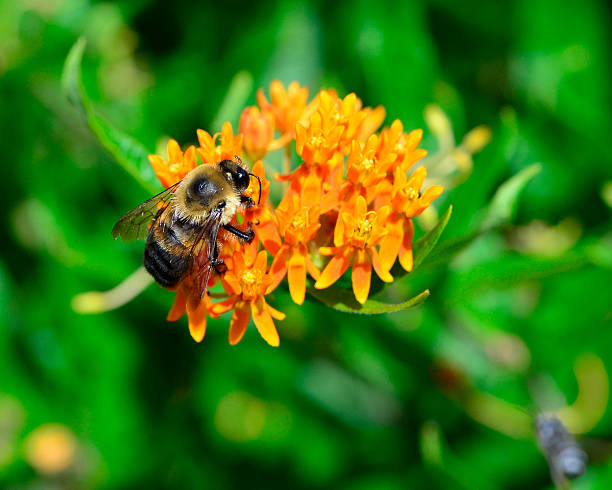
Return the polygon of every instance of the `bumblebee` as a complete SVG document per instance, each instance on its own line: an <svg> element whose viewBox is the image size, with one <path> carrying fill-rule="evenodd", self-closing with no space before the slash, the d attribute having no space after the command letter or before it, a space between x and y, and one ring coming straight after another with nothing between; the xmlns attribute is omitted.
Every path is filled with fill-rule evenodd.
<svg viewBox="0 0 612 490"><path fill-rule="evenodd" d="M203 164L196 167L179 182L128 212L114 225L112 232L113 239L120 237L125 241L145 239L144 265L147 270L160 285L169 289L175 288L183 278L190 274L200 298L195 295L196 301L202 298L205 293L212 269L222 273L224 269L223 260L219 258L219 233L222 228L243 242L250 243L254 237L254 232L250 225L243 231L230 224L238 209L251 207L255 204L252 199L244 194L250 183L250 176L257 178L261 188L260 178L244 169L238 156L235 161L225 160L215 164Z"/></svg>

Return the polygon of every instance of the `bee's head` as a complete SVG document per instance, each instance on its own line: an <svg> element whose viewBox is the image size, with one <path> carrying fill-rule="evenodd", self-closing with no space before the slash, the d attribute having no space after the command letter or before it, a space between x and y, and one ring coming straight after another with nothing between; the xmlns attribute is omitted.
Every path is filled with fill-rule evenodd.
<svg viewBox="0 0 612 490"><path fill-rule="evenodd" d="M248 188L250 181L249 172L238 163L230 160L224 160L218 164L223 176L234 188L240 195Z"/></svg>

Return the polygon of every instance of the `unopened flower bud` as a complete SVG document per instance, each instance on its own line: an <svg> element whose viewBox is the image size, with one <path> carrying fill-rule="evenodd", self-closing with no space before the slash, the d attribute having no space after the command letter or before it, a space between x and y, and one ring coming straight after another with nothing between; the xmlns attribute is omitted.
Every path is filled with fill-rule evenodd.
<svg viewBox="0 0 612 490"><path fill-rule="evenodd" d="M256 106L246 107L241 116L239 124L239 131L243 136L244 151L251 159L255 160L263 158L266 154L268 150L268 146L274 137L274 117L272 113L267 111L260 112Z"/></svg>

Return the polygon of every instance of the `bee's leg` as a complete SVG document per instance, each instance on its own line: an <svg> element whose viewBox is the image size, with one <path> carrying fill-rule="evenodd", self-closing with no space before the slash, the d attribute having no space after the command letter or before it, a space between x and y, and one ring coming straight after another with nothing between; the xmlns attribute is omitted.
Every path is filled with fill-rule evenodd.
<svg viewBox="0 0 612 490"><path fill-rule="evenodd" d="M229 232L233 234L246 243L250 243L254 239L255 233L253 229L249 227L246 231L242 231L232 226L232 225L227 224L222 226Z"/></svg>
<svg viewBox="0 0 612 490"><path fill-rule="evenodd" d="M246 208L249 208L255 205L253 199L247 196L243 195L240 196L240 201L242 205Z"/></svg>
<svg viewBox="0 0 612 490"><path fill-rule="evenodd" d="M210 263L214 267L216 272L221 275L227 271L227 267L223 259L218 259L219 251L218 244L215 244Z"/></svg>

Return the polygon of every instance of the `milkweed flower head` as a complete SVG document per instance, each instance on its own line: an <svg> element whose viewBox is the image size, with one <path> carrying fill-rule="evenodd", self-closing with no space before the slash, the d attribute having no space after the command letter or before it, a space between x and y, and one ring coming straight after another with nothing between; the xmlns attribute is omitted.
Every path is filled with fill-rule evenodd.
<svg viewBox="0 0 612 490"><path fill-rule="evenodd" d="M383 282L393 282L391 270L397 260L406 271L412 270L413 218L422 213L444 191L440 184L422 189L426 174L425 166L411 168L428 153L419 147L423 132L418 129L406 133L399 119L380 130L386 115L384 107L366 108L354 92L341 98L332 90L322 90L308 102L309 90L293 81L287 88L277 79L269 86L269 97L261 88L257 93L257 106L246 107L241 115L237 134L227 121L219 133L212 135L202 129L197 131L198 147L190 146L183 153L175 140L169 140L167 160L155 155L148 158L162 185L169 188L197 165L196 155L204 165L242 156L252 162L251 171L260 181L253 179L246 193L256 204L237 213L232 224L250 223L256 234L252 243L239 243L228 233L219 236L220 254L227 268L210 278L209 291L217 283L221 292L197 296L197 288L187 277L179 283L168 320L175 321L187 312L191 335L198 342L204 338L207 317L215 317L231 312L229 342L233 345L241 340L251 319L264 340L273 347L280 343L275 323L286 316L269 304L271 296L286 278L291 298L298 306L304 303L309 286L319 289L331 288L349 270L353 293L357 302L365 304L369 295L373 271ZM282 174L272 173L265 163L268 153L283 149L287 166ZM270 201L271 185L283 186L284 194L277 204Z"/></svg>

